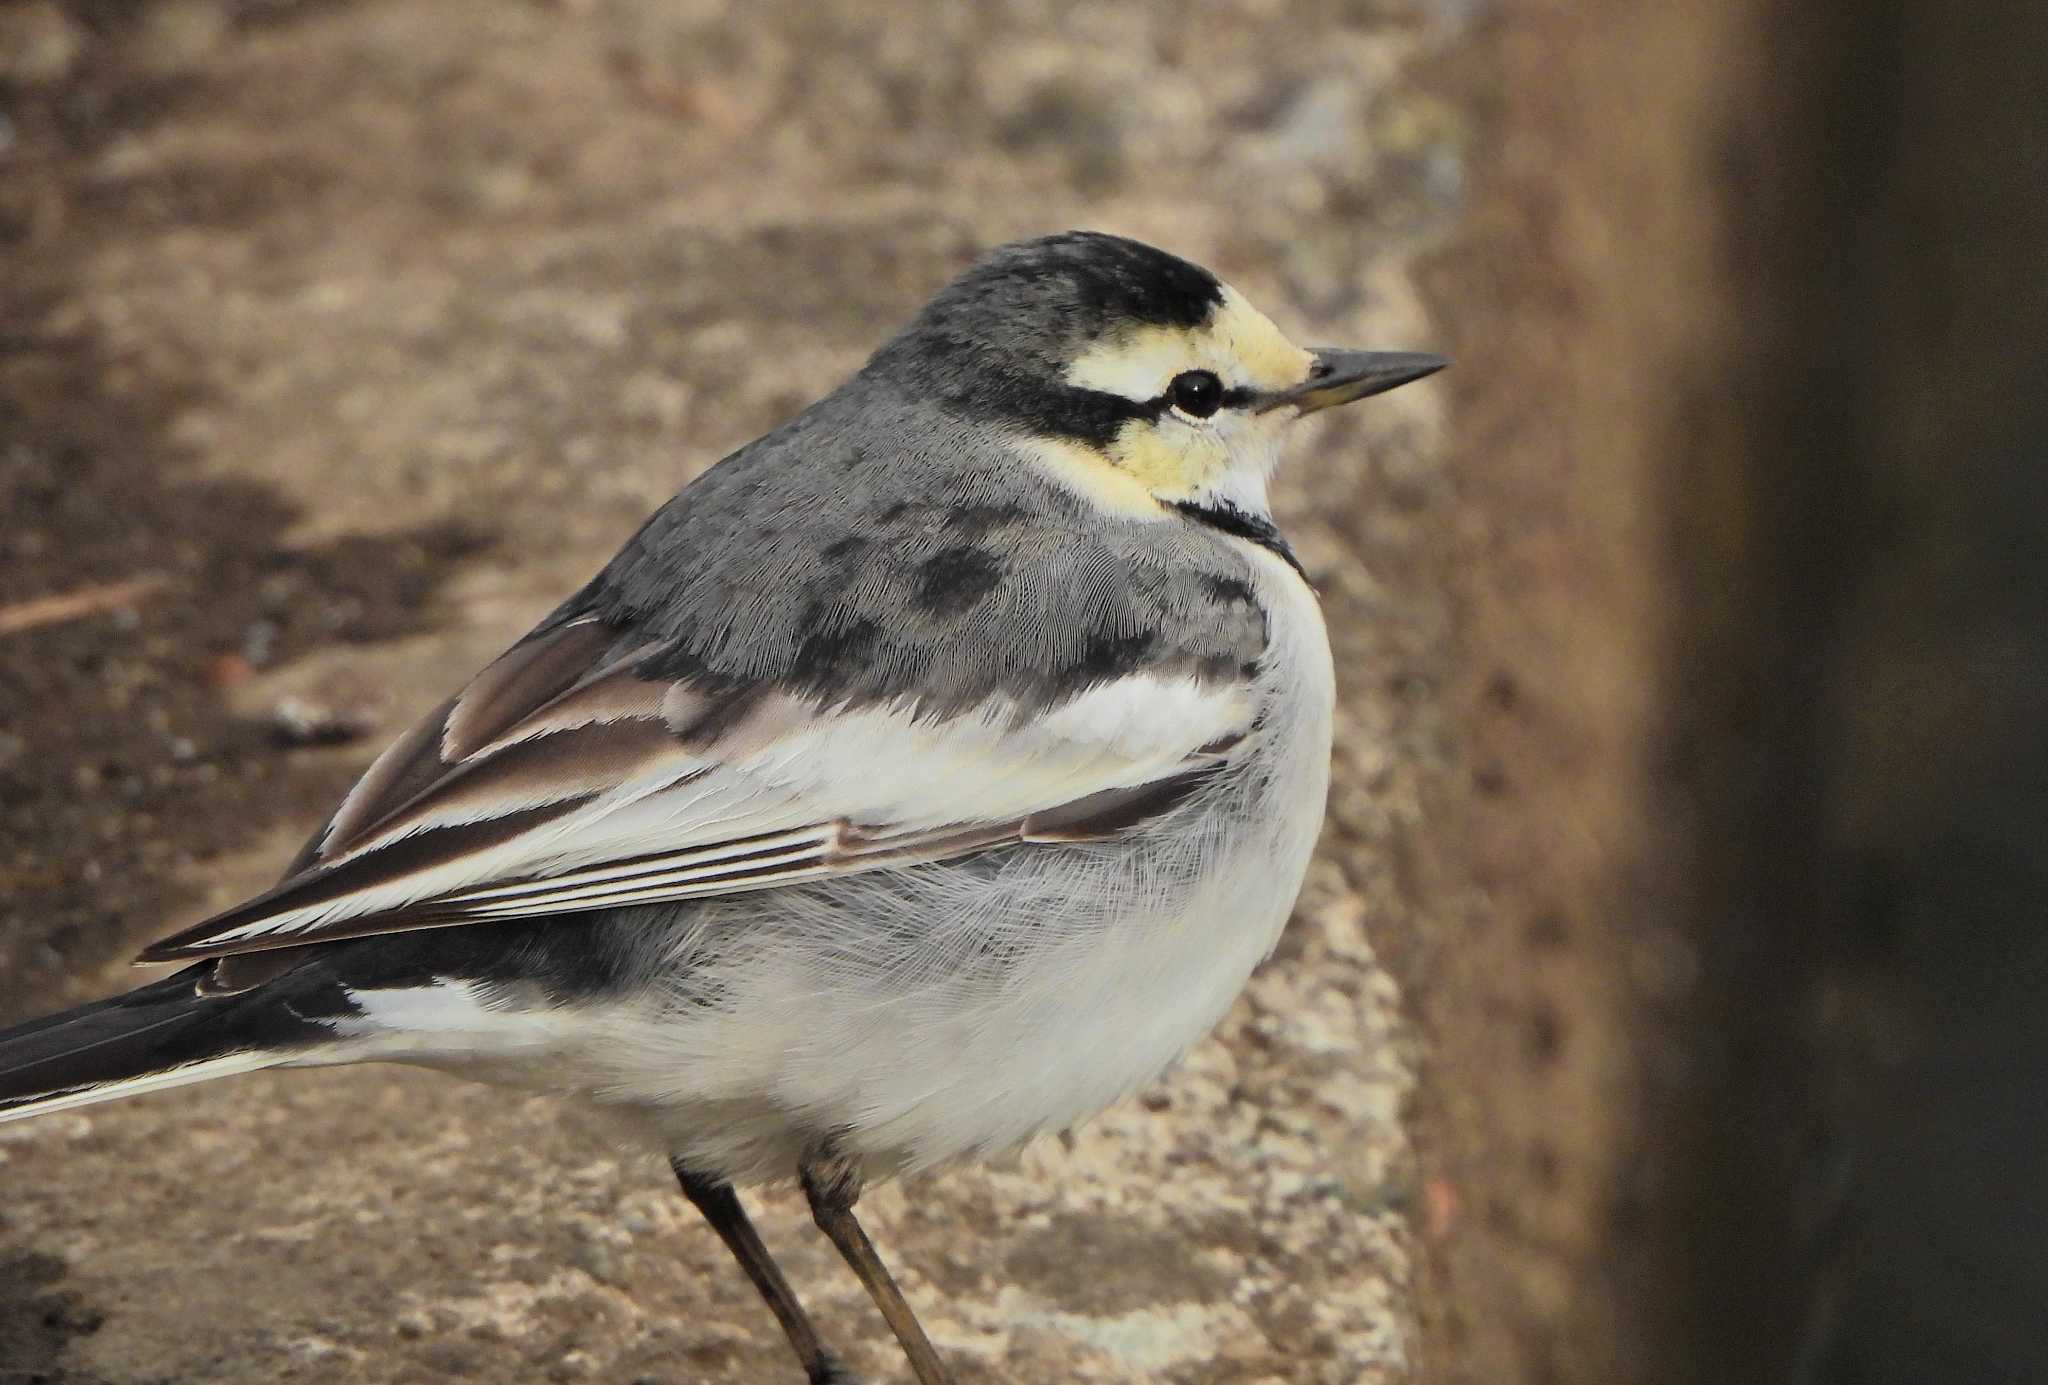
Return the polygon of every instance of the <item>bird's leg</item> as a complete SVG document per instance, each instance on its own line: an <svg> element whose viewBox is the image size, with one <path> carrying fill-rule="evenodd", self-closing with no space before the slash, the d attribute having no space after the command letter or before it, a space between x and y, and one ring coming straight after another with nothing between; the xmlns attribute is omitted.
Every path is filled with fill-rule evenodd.
<svg viewBox="0 0 2048 1385"><path fill-rule="evenodd" d="M826 1149L808 1155L799 1166L800 1178L817 1225L835 1245L869 1293L899 1341L920 1385L952 1385L950 1376L894 1280L852 1212L861 1190L859 1176L850 1162Z"/></svg>
<svg viewBox="0 0 2048 1385"><path fill-rule="evenodd" d="M855 1385L856 1377L839 1365L828 1351L785 1277L765 1246L729 1183L697 1175L673 1158L670 1163L683 1192L723 1240L775 1316L807 1374L810 1385Z"/></svg>

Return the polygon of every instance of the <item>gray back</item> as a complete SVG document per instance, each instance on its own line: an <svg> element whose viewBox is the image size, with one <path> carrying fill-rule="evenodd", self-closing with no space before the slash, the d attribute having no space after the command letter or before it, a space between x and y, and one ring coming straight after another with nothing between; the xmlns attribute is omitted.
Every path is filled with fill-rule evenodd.
<svg viewBox="0 0 2048 1385"><path fill-rule="evenodd" d="M1058 485L1005 443L991 420L926 396L878 355L876 364L790 423L723 460L662 508L594 581L550 618L549 625L590 613L623 627L620 648L654 637L674 639L678 648L646 671L734 687L764 683L855 704L908 696L934 712L955 710L1002 691L1030 708L1140 669L1215 679L1242 678L1264 651L1265 623L1252 597L1248 557L1216 532L1172 517L1152 522L1104 515Z"/></svg>

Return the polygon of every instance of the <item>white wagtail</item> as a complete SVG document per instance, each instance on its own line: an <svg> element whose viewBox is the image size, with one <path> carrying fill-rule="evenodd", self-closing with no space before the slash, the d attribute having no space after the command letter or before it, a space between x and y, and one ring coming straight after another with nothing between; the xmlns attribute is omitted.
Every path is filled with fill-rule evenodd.
<svg viewBox="0 0 2048 1385"><path fill-rule="evenodd" d="M744 1213L733 1186L796 1177L819 1225L865 1284L925 1385L947 1372L852 1213L864 1182L1004 1152L1083 1120L1157 1076L1218 1021L1287 920L1323 817L1332 735L1333 673L1320 606L1268 511L1267 482L1292 419L1416 380L1445 364L1431 355L1302 349L1208 270L1129 239L1076 232L1002 247L957 278L842 387L689 484L589 583L376 760L270 891L147 949L143 961L194 964L143 989L0 1033L0 1120L264 1068L395 1059L573 1096L627 1117L666 1150L682 1186L760 1289L813 1382L845 1379Z"/></svg>

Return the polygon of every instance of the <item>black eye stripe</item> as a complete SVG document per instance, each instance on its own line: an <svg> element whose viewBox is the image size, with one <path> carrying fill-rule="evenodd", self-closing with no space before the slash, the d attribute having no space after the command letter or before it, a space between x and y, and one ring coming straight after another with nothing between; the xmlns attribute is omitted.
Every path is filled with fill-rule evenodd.
<svg viewBox="0 0 2048 1385"><path fill-rule="evenodd" d="M1072 439L1106 449L1125 425L1135 419L1155 423L1174 407L1170 391L1147 401L1136 401L1119 394L1071 386L1034 387L1023 380L1010 379L997 389L962 390L944 400L949 406L972 416L998 419L1035 433ZM1220 407L1241 407L1259 399L1259 391L1238 386L1224 391Z"/></svg>

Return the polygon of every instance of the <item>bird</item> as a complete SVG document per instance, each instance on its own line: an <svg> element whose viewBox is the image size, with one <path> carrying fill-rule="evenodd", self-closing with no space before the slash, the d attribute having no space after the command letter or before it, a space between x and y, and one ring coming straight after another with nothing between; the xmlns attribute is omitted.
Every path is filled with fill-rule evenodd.
<svg viewBox="0 0 2048 1385"><path fill-rule="evenodd" d="M738 1189L797 1183L816 1223L865 1287L921 1385L953 1378L855 1214L864 1188L965 1161L993 1159L1072 1127L1152 1081L1217 1024L1289 919L1323 820L1333 739L1334 672L1320 601L1272 516L1268 486L1295 420L1421 379L1448 364L1431 353L1302 348L1214 272L1144 242L1073 230L996 247L957 276L842 385L686 484L589 582L377 757L267 891L148 947L137 960L183 967L124 994L0 1032L0 1121L259 1070L390 1060L564 1097L649 1139L772 1311L811 1385L856 1378L824 1342L746 1213Z"/></svg>

